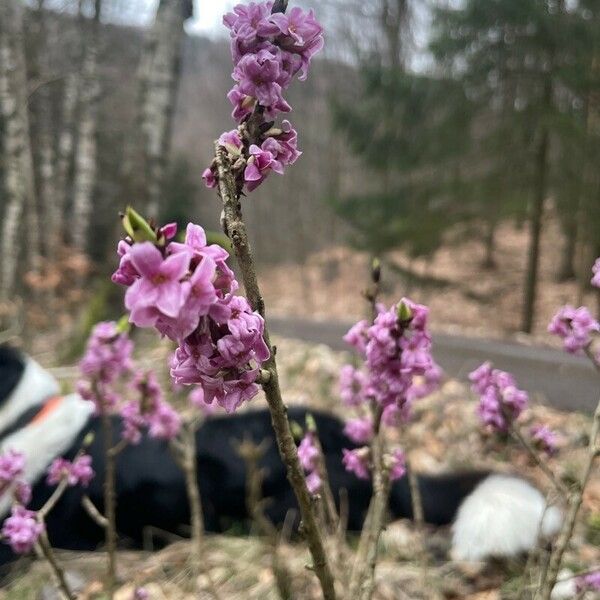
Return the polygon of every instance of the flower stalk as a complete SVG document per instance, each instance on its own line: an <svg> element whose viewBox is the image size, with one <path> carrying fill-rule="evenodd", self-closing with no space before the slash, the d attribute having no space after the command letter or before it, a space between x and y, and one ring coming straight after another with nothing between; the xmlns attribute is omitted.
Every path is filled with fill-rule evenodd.
<svg viewBox="0 0 600 600"><path fill-rule="evenodd" d="M320 582L323 595L326 600L332 600L336 598L334 582L316 512L306 485L303 471L298 458L296 446L287 416L287 408L284 404L280 389L275 354L270 340L267 326L265 322L264 339L270 351L270 357L263 363L262 368L270 373L268 379L262 385L268 404L281 458L286 466L288 478L298 501L302 522L302 530L307 542L313 561L313 568ZM216 164L218 172L218 187L223 205L223 218L225 231L232 242L236 258L240 268L247 298L253 310L265 318L265 306L258 282L254 261L243 217L232 166L225 149L216 142L215 147Z"/></svg>

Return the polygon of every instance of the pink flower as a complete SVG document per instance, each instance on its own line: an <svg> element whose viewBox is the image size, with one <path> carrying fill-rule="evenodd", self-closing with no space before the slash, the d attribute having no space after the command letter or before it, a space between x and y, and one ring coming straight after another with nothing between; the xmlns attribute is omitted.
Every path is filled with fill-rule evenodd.
<svg viewBox="0 0 600 600"><path fill-rule="evenodd" d="M585 591L600 591L600 569L591 573L581 576L576 579L576 588L578 593Z"/></svg>
<svg viewBox="0 0 600 600"><path fill-rule="evenodd" d="M509 426L525 409L528 403L528 394L524 391L517 388L515 380L511 374L497 369L493 369L491 363L486 362L468 375L473 384L472 388L480 397L480 402L477 409L478 416L483 424L497 431L505 432Z"/></svg>
<svg viewBox="0 0 600 600"><path fill-rule="evenodd" d="M356 349L363 357L366 351L367 333L369 326L368 322L365 320L361 320L354 325L343 338L348 344Z"/></svg>
<svg viewBox="0 0 600 600"><path fill-rule="evenodd" d="M299 79L304 80L306 79L311 58L322 49L324 43L322 35L323 29L316 19L312 10L306 13L300 7L292 7L287 14L281 13L272 14L269 18L269 22L276 26L275 30L264 26L258 30L262 33L280 33L281 37L277 38L277 43L285 50L300 54L302 58L302 72Z"/></svg>
<svg viewBox="0 0 600 600"><path fill-rule="evenodd" d="M364 448L349 450L344 448L342 451L343 455L342 461L347 471L354 473L359 479L369 479L370 477L368 459L368 452L366 448Z"/></svg>
<svg viewBox="0 0 600 600"><path fill-rule="evenodd" d="M319 454L319 452L315 444L314 438L314 434L309 432L305 434L298 447L298 457L302 466L305 471L311 471L315 469L317 465L317 461Z"/></svg>
<svg viewBox="0 0 600 600"><path fill-rule="evenodd" d="M473 385L473 390L480 394L482 394L492 383L492 373L493 369L490 361L485 362L469 374L469 379Z"/></svg>
<svg viewBox="0 0 600 600"><path fill-rule="evenodd" d="M365 375L361 372L357 370L351 365L345 365L340 369L339 382L340 396L343 404L348 407L361 405L365 400L365 389L367 381Z"/></svg>
<svg viewBox="0 0 600 600"><path fill-rule="evenodd" d="M163 393L153 371L137 373L133 386L139 395L137 399L129 401L122 406L120 412L124 427L121 437L136 445L141 439L142 429L147 429L150 437L161 439L171 439L179 433L181 426L181 417L169 404L164 401Z"/></svg>
<svg viewBox="0 0 600 600"><path fill-rule="evenodd" d="M282 96L283 89L281 84L289 84L289 76L282 68L281 59L277 49L272 47L259 50L255 53L243 55L235 67L232 77L238 84L238 92L250 97L256 98L261 105L273 111L288 112L292 109Z"/></svg>
<svg viewBox="0 0 600 600"><path fill-rule="evenodd" d="M222 146L232 155L240 155L243 147L243 143L237 128L228 132L224 132L219 138L218 142Z"/></svg>
<svg viewBox="0 0 600 600"><path fill-rule="evenodd" d="M216 188L217 184L217 180L215 172L212 168L208 167L202 172L202 178L207 188ZM114 277L113 280L114 282ZM129 285L131 284L126 284Z"/></svg>
<svg viewBox="0 0 600 600"><path fill-rule="evenodd" d="M545 425L535 425L530 428L530 434L533 444L548 455L552 455L556 453L558 449L557 445L558 439L557 434Z"/></svg>
<svg viewBox="0 0 600 600"><path fill-rule="evenodd" d="M262 183L272 169L280 174L284 173L280 162L276 161L272 153L264 150L253 144L250 147L250 157L244 172L244 178L248 191L252 191Z"/></svg>
<svg viewBox="0 0 600 600"><path fill-rule="evenodd" d="M149 433L150 437L168 440L173 439L179 432L181 428L181 417L170 405L165 402L160 402L152 412L148 415Z"/></svg>
<svg viewBox="0 0 600 600"><path fill-rule="evenodd" d="M133 343L125 333L120 332L115 322L100 322L95 325L88 340L85 353L79 364L80 371L88 379L95 379L107 383L111 383L132 368L131 356L133 351Z"/></svg>
<svg viewBox="0 0 600 600"><path fill-rule="evenodd" d="M22 476L24 472L25 462L25 458L23 454L9 449L8 451L0 455L0 494L18 478Z"/></svg>
<svg viewBox="0 0 600 600"><path fill-rule="evenodd" d="M189 256L184 253L178 253L164 258L159 250L150 242L142 242L134 245L129 252L131 262L141 276L128 289L125 296L125 305L131 311L130 321L140 327L146 327L153 326L161 315L173 318L177 317L189 293L189 285L181 281L188 271L189 265Z"/></svg>
<svg viewBox="0 0 600 600"><path fill-rule="evenodd" d="M373 438L373 424L370 417L363 417L349 420L346 424L344 430L345 435L354 442L358 444L366 444Z"/></svg>
<svg viewBox="0 0 600 600"><path fill-rule="evenodd" d="M63 458L57 458L53 461L48 470L47 483L50 485L58 485L61 481L66 480L69 486L81 485L86 488L95 475L91 466L92 460L91 455L83 455L76 458L74 462L68 460Z"/></svg>
<svg viewBox="0 0 600 600"><path fill-rule="evenodd" d="M214 404L209 404L205 402L205 396L203 388L200 386L196 386L190 393L188 397L190 403L201 411L206 417L215 413L218 407Z"/></svg>
<svg viewBox="0 0 600 600"><path fill-rule="evenodd" d="M406 460L404 452L400 449L395 449L391 457L391 465L389 474L391 482L403 477L406 473Z"/></svg>
<svg viewBox="0 0 600 600"><path fill-rule="evenodd" d="M309 493L313 495L317 494L320 490L322 486L322 480L318 472L316 470L309 473L306 477L306 483Z"/></svg>
<svg viewBox="0 0 600 600"><path fill-rule="evenodd" d="M552 320L548 327L549 332L558 336L563 339L564 348L567 352L575 354L579 353L586 349L592 342L592 335L600 330L600 324L592 316L588 309L584 307L575 308L570 305L566 305L559 310Z"/></svg>
<svg viewBox="0 0 600 600"><path fill-rule="evenodd" d="M25 506L31 501L32 495L32 491L31 487L27 482L23 481L17 481L15 486L14 495L17 502Z"/></svg>
<svg viewBox="0 0 600 600"><path fill-rule="evenodd" d="M11 510L11 516L5 520L2 529L2 535L15 553L24 554L31 551L44 529L44 525L37 521L35 512L26 509L20 505L14 505Z"/></svg>
<svg viewBox="0 0 600 600"><path fill-rule="evenodd" d="M149 600L150 596L146 589L142 587L137 587L134 591L132 600Z"/></svg>
<svg viewBox="0 0 600 600"><path fill-rule="evenodd" d="M243 402L251 399L258 391L258 387L255 383L259 367L269 356L269 351L263 338L264 322L261 316L252 311L246 299L239 296L231 296L226 302L229 313L227 321L222 325L215 324L209 317L204 318L195 332L184 340L176 351L171 363L171 374L175 382L182 385L199 384L203 389L203 401L210 405L215 398L218 403L229 412L238 408Z"/></svg>

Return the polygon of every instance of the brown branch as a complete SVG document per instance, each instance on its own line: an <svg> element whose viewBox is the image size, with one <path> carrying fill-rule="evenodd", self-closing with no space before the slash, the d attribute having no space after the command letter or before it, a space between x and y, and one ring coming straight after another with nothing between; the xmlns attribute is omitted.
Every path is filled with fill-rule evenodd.
<svg viewBox="0 0 600 600"><path fill-rule="evenodd" d="M39 537L37 545L39 550L50 567L51 570L56 579L60 589L68 600L75 600L76 596L69 586L63 569L56 558L49 542L46 532L44 531ZM43 521L38 513L38 517L41 523Z"/></svg>
<svg viewBox="0 0 600 600"><path fill-rule="evenodd" d="M279 546L284 534L280 537L275 526L264 514L263 507L262 488L264 472L258 465L266 450L266 444L264 440L258 445L252 442L248 437L236 445L236 450L245 463L246 473L246 505L248 512L262 534L267 540L268 549L271 554L271 565L277 588L281 600L292 600L292 577L284 562L280 560ZM287 516L284 525L284 530L292 526Z"/></svg>
<svg viewBox="0 0 600 600"><path fill-rule="evenodd" d="M569 497L567 514L558 539L551 553L548 569L541 586L541 600L549 600L562 564L562 559L573 533L576 521L583 499L583 494L591 474L598 452L597 442L600 430L600 400L595 410L588 448L588 457L581 478L576 487L571 493Z"/></svg>
<svg viewBox="0 0 600 600"><path fill-rule="evenodd" d="M270 357L263 365L263 369L270 372L269 380L262 384L268 404L281 458L286 466L288 478L298 501L302 520L302 527L313 561L313 568L320 582L325 600L336 599L334 583L317 517L307 488L303 471L298 458L296 445L292 435L285 405L280 390L275 356L270 341L266 323L265 325L264 339L270 350ZM257 279L255 266L237 192L235 179L228 156L216 141L215 146L216 163L218 171L219 192L223 203L223 215L226 232L232 242L241 273L247 297L251 307L264 317L265 313L264 302Z"/></svg>
<svg viewBox="0 0 600 600"><path fill-rule="evenodd" d="M88 514L96 523L98 525L104 529L106 529L108 525L108 521L100 512L87 495L84 495L81 502L83 508Z"/></svg>
<svg viewBox="0 0 600 600"><path fill-rule="evenodd" d="M104 511L107 524L105 528L105 536L107 551L107 574L106 589L109 600L113 600L116 583L116 550L117 542L116 519L116 454L112 439L113 435L111 417L104 411L101 418L101 423L103 434L103 443L106 465L104 487Z"/></svg>
<svg viewBox="0 0 600 600"><path fill-rule="evenodd" d="M349 597L364 600L369 600L373 593L375 585L375 571L378 553L379 539L384 528L390 489L389 473L385 467L383 459L383 435L380 427L381 415L381 408L377 407L374 411L376 417L375 424L375 434L371 446L373 483L373 492L367 516L361 535L350 580Z"/></svg>
<svg viewBox="0 0 600 600"><path fill-rule="evenodd" d="M59 484L52 494L43 506L38 512L39 516L43 521L56 505L65 492L69 486L66 478L61 480Z"/></svg>
<svg viewBox="0 0 600 600"><path fill-rule="evenodd" d="M407 459L406 463L409 486L411 495L411 501L413 514L413 518L419 542L418 556L421 570L421 582L423 590L427 590L427 576L428 558L425 540L424 513L421 493L418 481L417 475L411 467L411 463Z"/></svg>
<svg viewBox="0 0 600 600"><path fill-rule="evenodd" d="M522 435L517 426L512 422L510 426L510 431L513 436L530 455L540 469L546 476L554 486L562 497L565 498L568 496L569 492L568 488L559 480L547 465L541 458L539 454L528 440Z"/></svg>

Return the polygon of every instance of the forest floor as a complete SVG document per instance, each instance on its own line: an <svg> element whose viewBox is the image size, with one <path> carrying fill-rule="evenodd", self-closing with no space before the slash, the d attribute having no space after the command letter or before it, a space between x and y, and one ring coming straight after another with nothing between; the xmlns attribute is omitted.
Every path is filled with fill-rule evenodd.
<svg viewBox="0 0 600 600"><path fill-rule="evenodd" d="M383 300L387 303L395 302L403 295L430 306L432 327L438 331L497 338L518 337L531 341L531 337L517 334L521 317L522 294L527 248L527 231L506 223L497 229L496 268L486 269L482 267L483 245L471 235L455 232L445 245L429 258L412 260L401 251L388 254L383 266ZM292 264L276 265L262 270L261 278L266 304L271 313L288 317L292 315L317 319L346 320L364 317L365 307L359 296L368 283L370 258L368 254L340 246L309 255L303 265ZM547 221L542 238L540 272L534 337L548 342L546 327L557 308L567 303L585 303L596 311L597 295L590 291L579 298L577 283L573 280L559 283L556 279L563 239L556 222Z"/></svg>
<svg viewBox="0 0 600 600"><path fill-rule="evenodd" d="M208 591L209 579L216 587L222 600L253 599L270 600L278 597L272 571L269 546L257 536L207 535L203 574L195 578L188 563L190 553L187 541L176 542L157 553L122 551L117 562L123 583L115 600L132 600L134 586L144 586L153 600L188 600L213 597ZM461 598L484 600L512 598L523 583L519 575L523 560L487 565L463 565L448 560L449 529L426 529L428 564L425 572L415 555L419 535L409 521L397 521L389 525L382 539L375 598L382 600ZM420 472L436 473L467 468L487 468L519 474L535 482L544 490L549 490L548 483L519 447L482 434L475 415L476 401L465 386L453 380L445 382L439 391L416 405L414 421L398 435L400 443L409 450L411 464ZM342 415L337 398L337 374L350 355L327 348L285 339L276 339L286 403L326 409ZM544 422L560 434L560 452L549 460L549 465L562 477L568 479L579 472L585 456L589 418L576 413L564 413L535 403L520 424L525 427L534 422ZM600 473L596 472L586 492L582 515L565 563L573 574L600 566ZM52 600L58 597L49 585L46 566L38 562L22 562L0 592L0 600ZM103 553L97 552L88 554L61 552L60 556L79 589L81 600L100 600L104 566ZM283 561L291 573L294 598L309 600L320 597L315 577L306 567L310 559L304 546L282 542L280 550ZM351 563L350 555L355 540L351 538L337 569ZM264 406L262 398L255 398L246 409L251 410ZM164 359L164 347L159 346L150 358L160 360ZM194 592L195 584L205 592Z"/></svg>

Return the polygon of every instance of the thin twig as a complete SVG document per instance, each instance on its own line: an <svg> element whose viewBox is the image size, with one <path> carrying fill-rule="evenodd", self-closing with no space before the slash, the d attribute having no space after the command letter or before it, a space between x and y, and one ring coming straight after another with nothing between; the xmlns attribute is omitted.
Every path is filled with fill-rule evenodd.
<svg viewBox="0 0 600 600"><path fill-rule="evenodd" d="M41 519L45 520L47 516L53 509L63 495L66 490L69 486L67 479L62 479L52 494L43 506L38 512Z"/></svg>
<svg viewBox="0 0 600 600"><path fill-rule="evenodd" d="M56 579L60 589L68 600L75 600L76 596L69 586L64 571L55 556L48 539L46 532L44 531L39 537L37 545L41 553L50 567ZM42 523L42 521L38 512L38 517Z"/></svg>
<svg viewBox="0 0 600 600"><path fill-rule="evenodd" d="M95 523L104 529L108 528L108 520L104 517L93 503L89 496L84 495L81 501L82 506Z"/></svg>
<svg viewBox="0 0 600 600"><path fill-rule="evenodd" d="M411 463L407 460L406 464L407 468L407 474L411 496L411 500L414 522L419 544L418 558L421 572L421 586L423 590L427 590L427 585L428 555L425 540L424 513L421 493L417 476L411 466Z"/></svg>
<svg viewBox="0 0 600 600"><path fill-rule="evenodd" d="M302 527L313 561L313 568L320 582L325 600L334 600L336 596L334 582L317 518L306 484L303 470L299 461L296 447L287 415L287 409L283 401L279 384L275 356L270 341L267 325L265 323L264 340L271 351L269 359L263 364L263 369L270 372L269 380L262 384L267 400L280 454L287 470L288 478L298 501L302 520ZM215 150L219 191L223 204L224 223L227 234L233 244L234 250L240 269L248 301L254 310L264 317L265 313L264 302L257 279L256 270L243 217L234 175L232 171L230 161L224 149L216 141Z"/></svg>
<svg viewBox="0 0 600 600"><path fill-rule="evenodd" d="M598 452L597 441L600 429L600 400L595 410L588 448L588 457L580 480L575 488L570 494L567 514L560 534L550 556L548 570L542 582L541 589L541 600L549 600L562 564L562 559L573 533L576 521L583 499L583 494L591 474Z"/></svg>
<svg viewBox="0 0 600 600"><path fill-rule="evenodd" d="M566 498L569 494L569 490L555 475L547 465L541 458L538 453L528 440L522 435L517 426L512 422L510 426L510 431L513 436L535 461L537 465L554 486L563 498Z"/></svg>
<svg viewBox="0 0 600 600"><path fill-rule="evenodd" d="M371 446L371 459L373 482L373 493L361 535L350 580L349 597L367 600L371 598L375 584L375 570L380 536L385 524L385 518L388 504L390 487L389 474L383 462L383 433L381 427L382 408L373 402L372 408L374 424L374 436Z"/></svg>
<svg viewBox="0 0 600 600"><path fill-rule="evenodd" d="M107 525L105 528L105 536L107 551L107 574L106 589L109 600L113 600L116 583L116 550L117 542L116 519L116 458L117 454L114 450L112 438L113 438L112 423L110 416L103 410L101 421L106 466L104 486L104 509Z"/></svg>

